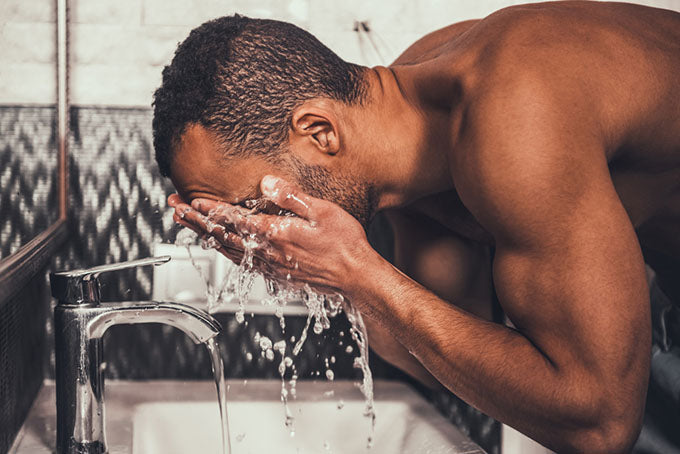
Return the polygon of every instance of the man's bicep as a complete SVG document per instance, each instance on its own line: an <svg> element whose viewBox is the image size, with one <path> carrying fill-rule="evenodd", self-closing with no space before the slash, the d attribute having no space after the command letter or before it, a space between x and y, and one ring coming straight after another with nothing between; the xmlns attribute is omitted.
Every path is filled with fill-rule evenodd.
<svg viewBox="0 0 680 454"><path fill-rule="evenodd" d="M578 366L590 372L616 375L631 372L631 365L645 366L649 353L650 335L647 292L643 266L634 245L626 245L622 240L603 238L601 243L594 235L564 244L562 248L540 250L507 248L500 244L494 262L494 280L500 304L517 329L524 335L559 369Z"/></svg>
<svg viewBox="0 0 680 454"><path fill-rule="evenodd" d="M567 235L569 241L551 247L509 246L499 243L494 261L494 280L500 304L517 329L542 355L554 371L557 382L555 393L556 405L565 404L593 417L592 424L602 421L627 420L626 426L641 421L649 371L651 336L648 296L643 264L631 227L615 213L610 213L611 228L621 228L621 234L613 234L599 223L598 217L608 214L592 212L593 226L588 219L563 228L573 228L577 231ZM585 209L574 216L588 214ZM566 235L556 230L556 236Z"/></svg>
<svg viewBox="0 0 680 454"><path fill-rule="evenodd" d="M628 355L639 361L641 351L648 352L650 330L647 287L642 256L633 227L612 182L605 155L596 126L582 112L579 103L564 104L562 92L554 93L551 87L527 79L516 83L514 91L503 98L499 94L478 105L471 114L468 138L476 153L459 154L453 163L454 180L462 200L484 227L494 236L497 246L494 267L494 280L500 303L517 328L554 362L578 360L586 364L609 358L624 361Z"/></svg>
<svg viewBox="0 0 680 454"><path fill-rule="evenodd" d="M627 375L630 364L646 365L650 339L648 295L642 256L633 227L609 177L605 163L563 160L559 155L551 159L549 150L544 150L544 156L524 165L506 166L505 171L519 173L486 180L485 193L478 196L474 206L498 242L494 266L494 281L501 305L519 331L530 339L556 367L580 365L594 373L599 369L608 373L619 372Z"/></svg>

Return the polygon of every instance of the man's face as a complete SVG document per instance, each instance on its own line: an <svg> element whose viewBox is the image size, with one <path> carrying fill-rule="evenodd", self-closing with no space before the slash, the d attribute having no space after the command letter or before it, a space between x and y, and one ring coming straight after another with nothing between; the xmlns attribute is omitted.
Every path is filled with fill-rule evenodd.
<svg viewBox="0 0 680 454"><path fill-rule="evenodd" d="M243 205L245 201L261 197L259 182L266 175L274 175L298 184L309 195L336 203L356 218L366 227L375 212L376 203L375 190L370 183L361 182L351 177L330 171L323 166L309 165L298 159L292 151L285 156L281 165L275 165L258 156L243 158L225 159L220 148L221 144L213 133L200 125L190 125L185 132L172 162L171 179L180 196L188 203L195 198L204 198L222 201L237 205Z"/></svg>
<svg viewBox="0 0 680 454"><path fill-rule="evenodd" d="M259 182L264 175L271 174L285 178L288 177L263 159L256 157L244 159L234 159L226 162L220 150L221 145L216 136L204 127L197 125L192 125L187 128L175 153L171 168L171 179L180 196L189 204L194 198L203 198L223 201L235 205L243 204L247 200L260 198Z"/></svg>

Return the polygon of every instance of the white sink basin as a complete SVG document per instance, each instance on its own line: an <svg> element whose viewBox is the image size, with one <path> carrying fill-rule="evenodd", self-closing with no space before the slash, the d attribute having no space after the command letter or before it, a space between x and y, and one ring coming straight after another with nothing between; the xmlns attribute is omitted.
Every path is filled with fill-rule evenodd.
<svg viewBox="0 0 680 454"><path fill-rule="evenodd" d="M363 452L379 454L426 453L483 453L476 444L471 443L452 425L442 417L406 385L379 381L376 385L376 423L373 448L367 448L370 423L368 418L363 416L364 403L358 390L350 382L322 383L299 383L297 400L288 403L294 418L294 435L285 425L284 409L275 387L270 385L264 401L262 389L244 387L240 391L231 386L230 397L239 392L252 394L248 401L239 399L228 404L231 445L233 454L275 453L279 454L334 453L359 453ZM219 411L216 402L149 402L135 407L133 418L133 453L156 454L184 454L188 453L221 454L221 433ZM328 389L333 389L333 396L328 396Z"/></svg>
<svg viewBox="0 0 680 454"><path fill-rule="evenodd" d="M280 381L274 380L229 381L228 408L233 454L329 454L391 454L484 453L481 449L444 418L427 402L403 383L377 380L375 384L376 425L373 448L366 449L370 421L363 416L364 400L352 381L298 381L297 400L289 402L294 419L294 437L285 426L284 408L279 399ZM145 382L123 381L107 381L105 393L105 429L109 454L221 454L221 430L214 383L206 381L153 381ZM10 452L14 454L53 454L56 443L55 387L53 382L46 382L41 390Z"/></svg>

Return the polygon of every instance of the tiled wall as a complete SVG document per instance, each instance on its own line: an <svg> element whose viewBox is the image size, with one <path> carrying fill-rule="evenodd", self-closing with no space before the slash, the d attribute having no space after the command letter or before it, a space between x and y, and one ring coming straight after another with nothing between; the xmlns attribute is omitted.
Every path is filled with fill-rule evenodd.
<svg viewBox="0 0 680 454"><path fill-rule="evenodd" d="M49 316L49 295L44 270L41 271L11 298L5 301L0 301L0 453L7 452L26 416L45 376L44 357L48 348L46 334L44 328L45 322Z"/></svg>
<svg viewBox="0 0 680 454"><path fill-rule="evenodd" d="M162 67L169 62L178 42L184 39L192 28L209 19L234 13L289 21L308 30L342 57L353 62L370 65L389 63L411 43L426 33L458 21L483 17L500 8L524 2L511 0L394 0L390 1L336 0L71 0L71 100L74 105L149 106L152 92L158 86ZM54 0L0 0L0 104L16 104L53 102L55 98L54 79ZM353 31L355 21L366 21L370 24L378 49L377 53L366 38ZM633 2L680 11L680 0L642 0Z"/></svg>
<svg viewBox="0 0 680 454"><path fill-rule="evenodd" d="M57 167L57 147L54 133L56 121L55 109L50 107L32 107L0 106L0 260L7 257L36 236L57 220L59 215L56 171Z"/></svg>

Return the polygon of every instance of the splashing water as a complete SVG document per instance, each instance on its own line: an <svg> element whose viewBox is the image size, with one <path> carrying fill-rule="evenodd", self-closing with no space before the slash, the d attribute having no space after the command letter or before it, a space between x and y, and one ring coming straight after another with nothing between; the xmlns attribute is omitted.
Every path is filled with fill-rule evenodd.
<svg viewBox="0 0 680 454"><path fill-rule="evenodd" d="M259 276L264 278L267 296L261 304L275 306L275 313L282 329L283 339L275 342L257 332L254 340L267 360L273 361L277 351L281 359L278 368L281 379L281 400L284 406L285 424L294 436L294 419L288 405L289 396L295 398L298 377L293 358L297 357L306 341L310 325L315 334L320 335L331 326L330 320L344 310L351 325L350 334L357 347L357 355L354 359L354 367L362 371L362 379L359 388L365 399L364 416L369 417L370 423L367 447L372 447L375 425L375 416L372 376L368 361L368 338L361 314L349 304L345 304L345 298L339 293L330 294L317 291L306 283L301 287L291 282L289 274L285 281L273 279L261 273L255 266L256 251L266 251L270 247L267 240L249 232L237 232L245 247L239 264L231 269L218 286L213 287L204 272L191 256L190 245L195 244L198 236L194 231L185 228L178 233L175 244L187 248L193 265L205 281L207 286L208 312L216 312L221 304L236 296L239 305L234 317L239 324L245 322L245 306L249 300L255 279ZM298 337L290 336L290 342L294 344L291 350L292 356L287 356L286 328L283 310L289 300L303 301L308 311L305 326ZM258 213L266 202L262 198L244 202L248 209L237 214L214 210L202 218L210 231L226 234L226 228L215 220L220 218L228 224L233 224L237 216L247 216ZM212 237L200 240L203 248L219 248L219 243ZM331 382L335 376L326 359L326 378ZM278 214L282 216L295 216L281 209ZM287 387L285 377L288 370L292 371ZM350 354L355 350L348 345L345 353ZM293 257L285 257L289 263L293 263Z"/></svg>

